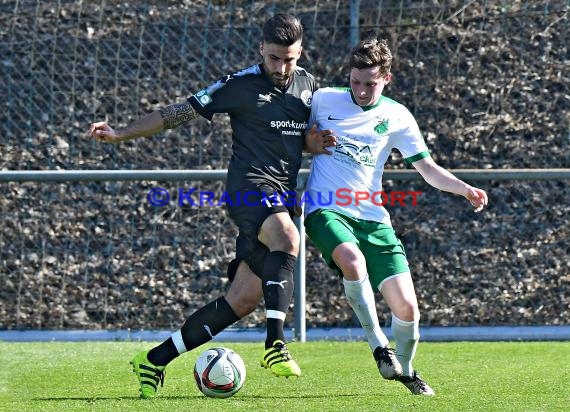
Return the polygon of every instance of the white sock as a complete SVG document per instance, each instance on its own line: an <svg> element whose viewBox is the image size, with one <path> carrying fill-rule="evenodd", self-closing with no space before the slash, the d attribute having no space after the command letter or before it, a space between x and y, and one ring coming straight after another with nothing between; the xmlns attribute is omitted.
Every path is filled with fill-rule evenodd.
<svg viewBox="0 0 570 412"><path fill-rule="evenodd" d="M385 347L390 343L382 331L379 324L374 295L373 290L367 276L362 280L350 281L343 279L344 288L347 299L358 318L366 334L370 348L373 352L378 346Z"/></svg>
<svg viewBox="0 0 570 412"><path fill-rule="evenodd" d="M412 365L412 361L414 357L420 336L419 331L419 320L409 322L400 320L392 312L392 320L391 327L392 335L396 343L397 358L402 366L404 376L411 376L414 370Z"/></svg>
<svg viewBox="0 0 570 412"><path fill-rule="evenodd" d="M187 350L183 341L182 336L181 330L178 330L171 335L172 340L177 350L179 355L183 353L187 352Z"/></svg>

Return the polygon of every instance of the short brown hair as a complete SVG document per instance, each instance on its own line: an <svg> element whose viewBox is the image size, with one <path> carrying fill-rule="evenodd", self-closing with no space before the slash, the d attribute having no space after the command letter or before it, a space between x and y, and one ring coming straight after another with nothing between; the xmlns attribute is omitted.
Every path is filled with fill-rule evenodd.
<svg viewBox="0 0 570 412"><path fill-rule="evenodd" d="M390 71L392 60L392 54L385 39L368 39L359 42L352 50L350 60L350 68L363 69L378 66L382 75L388 74Z"/></svg>
<svg viewBox="0 0 570 412"><path fill-rule="evenodd" d="M263 41L267 43L276 44L284 46L290 46L299 41L302 41L303 35L303 28L301 22L293 15L279 13L267 20L263 27Z"/></svg>

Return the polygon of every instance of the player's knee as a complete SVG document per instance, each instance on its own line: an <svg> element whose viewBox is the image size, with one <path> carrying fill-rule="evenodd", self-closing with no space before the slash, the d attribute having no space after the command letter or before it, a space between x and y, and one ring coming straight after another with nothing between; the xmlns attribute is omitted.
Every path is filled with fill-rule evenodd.
<svg viewBox="0 0 570 412"><path fill-rule="evenodd" d="M355 262L348 262L342 265L342 273L344 278L349 281L355 281L364 279L366 272L361 273L362 271L359 265Z"/></svg>
<svg viewBox="0 0 570 412"><path fill-rule="evenodd" d="M277 249L288 253L292 255L297 256L299 251L299 247L300 237L298 232L295 227L293 230L288 231L284 233L282 240L281 247Z"/></svg>
<svg viewBox="0 0 570 412"><path fill-rule="evenodd" d="M248 291L245 289L241 289L236 292L229 292L225 297L228 303L234 312L240 319L250 314L256 309L259 302L260 298L258 294L252 291Z"/></svg>
<svg viewBox="0 0 570 412"><path fill-rule="evenodd" d="M367 266L365 257L355 244L350 242L344 242L335 247L332 253L332 258L342 273L344 278L349 281L363 280L367 274Z"/></svg>
<svg viewBox="0 0 570 412"><path fill-rule="evenodd" d="M359 256L351 253L345 253L340 249L333 251L333 258L337 266L340 268L344 278L349 281L363 280L366 276L367 273L366 262L364 259L360 259Z"/></svg>
<svg viewBox="0 0 570 412"><path fill-rule="evenodd" d="M249 267L243 260L238 264L235 277L225 297L226 300L238 318L242 318L255 310L263 294L261 284L261 280Z"/></svg>
<svg viewBox="0 0 570 412"><path fill-rule="evenodd" d="M274 233L269 234L265 233L260 233L260 240L272 251L282 251L290 254L296 256L298 255L300 238L299 234L295 226L291 225L293 227L285 227L279 230L275 230Z"/></svg>
<svg viewBox="0 0 570 412"><path fill-rule="evenodd" d="M248 315L254 311L257 307L258 301L251 299L245 298L235 302L231 305L234 312L240 319Z"/></svg>
<svg viewBox="0 0 570 412"><path fill-rule="evenodd" d="M410 322L419 321L420 316L418 306L412 302L405 300L398 305L396 316L403 321Z"/></svg>

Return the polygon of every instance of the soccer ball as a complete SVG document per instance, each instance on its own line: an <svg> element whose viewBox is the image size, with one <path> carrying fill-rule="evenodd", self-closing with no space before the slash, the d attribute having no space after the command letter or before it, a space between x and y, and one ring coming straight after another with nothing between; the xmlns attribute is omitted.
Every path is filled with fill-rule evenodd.
<svg viewBox="0 0 570 412"><path fill-rule="evenodd" d="M246 377L246 369L243 360L237 353L230 349L222 347L214 347L206 350L200 354L195 364L194 371L194 378L199 390L208 397L221 398L226 398L231 396L238 392L243 385Z"/></svg>

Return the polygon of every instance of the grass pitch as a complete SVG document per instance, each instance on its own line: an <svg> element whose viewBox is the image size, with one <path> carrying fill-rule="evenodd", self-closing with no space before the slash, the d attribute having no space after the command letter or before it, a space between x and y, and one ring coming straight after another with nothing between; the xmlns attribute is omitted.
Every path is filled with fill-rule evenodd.
<svg viewBox="0 0 570 412"><path fill-rule="evenodd" d="M164 386L155 400L139 400L136 380L128 362L137 351L152 347L153 343L144 342L16 343L0 342L0 411L127 411L145 410L160 411L316 411L561 411L570 410L570 342L420 343L414 366L437 393L433 398L413 396L401 383L381 380L366 342L324 342L290 343L288 347L302 368L303 376L299 378L276 378L269 372L258 366L262 343L245 343L215 342L183 355L168 366ZM192 374L194 362L200 351L211 346L227 346L238 352L244 360L247 368L247 377L243 388L235 396L225 399L209 399L196 389Z"/></svg>

